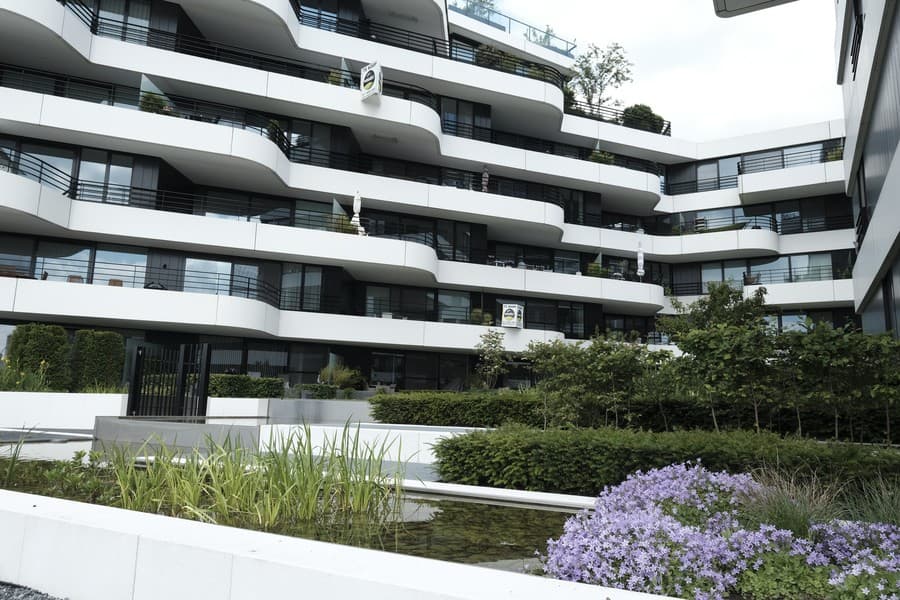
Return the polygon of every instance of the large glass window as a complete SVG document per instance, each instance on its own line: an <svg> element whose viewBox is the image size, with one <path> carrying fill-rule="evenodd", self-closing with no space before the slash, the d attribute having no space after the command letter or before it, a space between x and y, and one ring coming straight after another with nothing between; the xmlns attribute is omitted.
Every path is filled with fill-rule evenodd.
<svg viewBox="0 0 900 600"><path fill-rule="evenodd" d="M554 252L554 265L553 270L558 273L574 274L580 271L580 255L578 252L558 250Z"/></svg>
<svg viewBox="0 0 900 600"><path fill-rule="evenodd" d="M286 344L275 342L261 342L249 341L247 345L247 373L252 376L271 377L280 376L288 366L288 348Z"/></svg>
<svg viewBox="0 0 900 600"><path fill-rule="evenodd" d="M33 169L24 170L21 174L37 181L54 181L63 184L68 184L73 172L75 154L73 150L42 145L25 143L21 147L22 153L30 155L46 164L41 166L38 162Z"/></svg>
<svg viewBox="0 0 900 600"><path fill-rule="evenodd" d="M718 172L718 165L717 161L697 163L697 192L703 191L719 189Z"/></svg>
<svg viewBox="0 0 900 600"><path fill-rule="evenodd" d="M729 260L723 262L723 280L728 283L731 287L738 288L742 288L744 281L744 274L748 265L745 260Z"/></svg>
<svg viewBox="0 0 900 600"><path fill-rule="evenodd" d="M16 146L16 142L13 140L0 138L0 171L9 172L16 172L17 166L17 159L15 150Z"/></svg>
<svg viewBox="0 0 900 600"><path fill-rule="evenodd" d="M749 266L751 275L749 280L754 284L773 284L790 282L789 259L787 256L776 256L764 258L752 259Z"/></svg>
<svg viewBox="0 0 900 600"><path fill-rule="evenodd" d="M790 201L780 202L775 205L775 215L779 233L784 234L802 233L803 229L800 208L800 202L796 200Z"/></svg>
<svg viewBox="0 0 900 600"><path fill-rule="evenodd" d="M800 255L790 256L792 281L813 281L830 280L833 278L832 259L831 253L815 253L817 254Z"/></svg>
<svg viewBox="0 0 900 600"><path fill-rule="evenodd" d="M231 279L232 263L228 261L189 257L185 259L184 291L189 292L213 294L226 294L230 292L231 286Z"/></svg>
<svg viewBox="0 0 900 600"><path fill-rule="evenodd" d="M289 263L285 263L282 268L281 289L281 308L285 310L301 310L303 294L303 265Z"/></svg>
<svg viewBox="0 0 900 600"><path fill-rule="evenodd" d="M393 316L391 308L390 297L390 289L382 286L366 286L366 298L365 315L371 317L384 317L389 318Z"/></svg>
<svg viewBox="0 0 900 600"><path fill-rule="evenodd" d="M459 323L468 323L470 315L470 307L471 301L469 292L458 291L440 290L438 293L438 319L440 322Z"/></svg>
<svg viewBox="0 0 900 600"><path fill-rule="evenodd" d="M321 267L315 266L305 266L304 270L303 293L303 310L308 311L318 311L322 309L323 303L323 271Z"/></svg>
<svg viewBox="0 0 900 600"><path fill-rule="evenodd" d="M0 237L0 276L22 277L31 275L33 273L32 268L32 256L34 249L34 240L30 238L4 235Z"/></svg>
<svg viewBox="0 0 900 600"><path fill-rule="evenodd" d="M127 204L130 196L130 189L132 180L133 160L131 156L90 149L86 149L81 152L81 158L79 164L79 198L87 200L100 201Z"/></svg>
<svg viewBox="0 0 900 600"><path fill-rule="evenodd" d="M147 262L147 251L143 249L123 246L107 245L98 245L96 252L92 277L92 282L96 285L106 285L116 287L129 287L140 288L144 287Z"/></svg>
<svg viewBox="0 0 900 600"><path fill-rule="evenodd" d="M408 352L405 357L405 367L403 387L406 389L434 389L437 387L438 371L438 355L434 354L414 352Z"/></svg>
<svg viewBox="0 0 900 600"><path fill-rule="evenodd" d="M815 143L788 148L784 150L784 168L803 165L816 164L823 162L823 143Z"/></svg>
<svg viewBox="0 0 900 600"><path fill-rule="evenodd" d="M269 295L265 294L265 290L260 289L260 270L259 265L246 263L233 265L231 283L231 295L239 297L267 300Z"/></svg>
<svg viewBox="0 0 900 600"><path fill-rule="evenodd" d="M316 383L320 371L328 362L328 352L326 347L317 345L292 343L290 349L288 370L291 383Z"/></svg>
<svg viewBox="0 0 900 600"><path fill-rule="evenodd" d="M333 208L331 204L304 200L297 200L295 203L295 227L324 230L330 230L333 222L332 214ZM376 232L367 232L372 236Z"/></svg>
<svg viewBox="0 0 900 600"><path fill-rule="evenodd" d="M38 245L37 257L35 265L35 277L42 279L54 281L66 281L74 283L83 283L88 281L89 265L91 249L82 244L41 240Z"/></svg>
<svg viewBox="0 0 900 600"><path fill-rule="evenodd" d="M722 262L710 262L701 264L701 280L703 293L709 293L709 283L719 282L723 282L722 267Z"/></svg>
<svg viewBox="0 0 900 600"><path fill-rule="evenodd" d="M468 376L468 360L467 356L461 355L455 355L441 354L439 357L439 388L445 390L455 390L460 391L465 389Z"/></svg>
<svg viewBox="0 0 900 600"><path fill-rule="evenodd" d="M559 328L567 337L579 339L584 338L584 308L583 304L574 302L561 301L558 303L557 316L557 320Z"/></svg>
<svg viewBox="0 0 900 600"><path fill-rule="evenodd" d="M390 385L403 386L403 375L405 358L403 354L395 353L390 353L372 352L372 365L369 379L371 384L376 385Z"/></svg>

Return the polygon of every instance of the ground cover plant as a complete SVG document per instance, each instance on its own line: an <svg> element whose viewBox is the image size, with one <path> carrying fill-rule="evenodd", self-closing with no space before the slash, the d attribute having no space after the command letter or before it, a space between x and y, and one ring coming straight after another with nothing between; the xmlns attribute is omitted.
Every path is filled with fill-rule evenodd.
<svg viewBox="0 0 900 600"><path fill-rule="evenodd" d="M568 520L563 535L549 542L543 562L546 573L561 579L700 600L849 599L900 598L900 529L897 525L835 518L833 514L811 512L799 532L758 521L773 495L797 493L796 488L779 486L785 482L759 481L749 475L710 471L698 464L683 463L631 475L621 484L604 489L593 508ZM857 502L857 493L834 494L831 509L839 514ZM897 493L900 489L896 482L884 483Z"/></svg>

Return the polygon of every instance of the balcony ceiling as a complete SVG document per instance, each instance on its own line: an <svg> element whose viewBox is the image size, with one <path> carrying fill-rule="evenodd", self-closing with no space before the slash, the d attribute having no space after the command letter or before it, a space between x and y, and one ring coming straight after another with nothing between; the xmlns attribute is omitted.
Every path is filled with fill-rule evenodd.
<svg viewBox="0 0 900 600"><path fill-rule="evenodd" d="M794 1L792 0L713 0L714 7L717 16L725 18L735 16L772 7Z"/></svg>

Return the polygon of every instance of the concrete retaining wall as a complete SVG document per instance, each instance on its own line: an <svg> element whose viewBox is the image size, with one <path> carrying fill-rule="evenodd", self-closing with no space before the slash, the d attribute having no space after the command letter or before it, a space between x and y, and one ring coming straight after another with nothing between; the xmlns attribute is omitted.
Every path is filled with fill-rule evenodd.
<svg viewBox="0 0 900 600"><path fill-rule="evenodd" d="M127 407L127 395L122 394L55 393L39 392L0 392L0 427L5 428L92 429L96 416L123 416Z"/></svg>
<svg viewBox="0 0 900 600"><path fill-rule="evenodd" d="M31 587L70 600L252 600L263 598L347 598L364 597L368 600L468 600L473 599L560 600L662 600L662 597L523 575L458 564L249 531L50 498L0 491L0 532L4 533L0 550L0 580Z"/></svg>

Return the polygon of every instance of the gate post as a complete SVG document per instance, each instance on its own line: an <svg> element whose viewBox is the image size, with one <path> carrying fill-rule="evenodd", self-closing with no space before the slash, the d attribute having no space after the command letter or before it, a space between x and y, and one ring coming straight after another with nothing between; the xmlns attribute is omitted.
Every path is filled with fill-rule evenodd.
<svg viewBox="0 0 900 600"><path fill-rule="evenodd" d="M131 381L129 387L126 414L130 416L135 416L142 393L143 381L143 370L144 346L138 346L134 357Z"/></svg>

